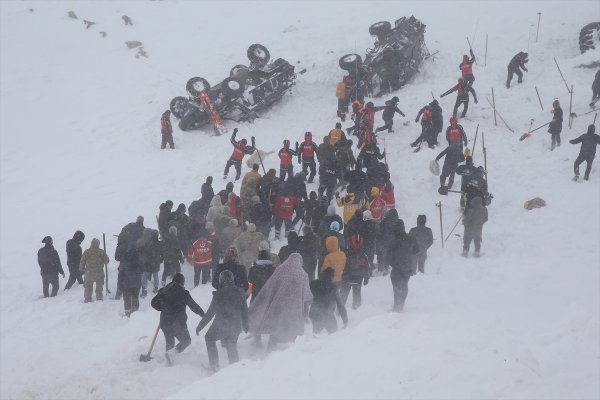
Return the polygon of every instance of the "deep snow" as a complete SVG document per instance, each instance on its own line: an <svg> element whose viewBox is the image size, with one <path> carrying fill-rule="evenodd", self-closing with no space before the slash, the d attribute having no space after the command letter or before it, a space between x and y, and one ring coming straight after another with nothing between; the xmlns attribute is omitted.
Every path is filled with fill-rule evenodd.
<svg viewBox="0 0 600 400"><path fill-rule="evenodd" d="M579 28L600 16L598 2L258 2L108 1L102 2L2 1L0 11L0 398L38 399L135 398L600 398L600 227L600 174L597 160L589 182L571 183L572 163L579 149L566 141L583 133L595 114L574 118L573 130L564 125L563 146L549 153L549 135L542 129L522 143L517 140L535 118L534 127L549 121L552 98L558 97L567 116L570 99L552 58L556 57L569 84L574 84L573 111L587 112L595 70L578 66L600 60L600 49L580 56L577 44ZM188 204L197 197L207 174L219 178L231 148L227 137L213 137L202 131L175 132L176 151L160 150L159 118L173 96L184 95L187 78L200 75L215 83L224 78L232 65L246 62L245 51L251 43L264 43L273 55L309 68L292 92L259 121L239 125L240 137L256 136L260 149L277 150L282 138L297 140L310 129L318 142L335 125L335 83L343 76L336 63L341 55L373 46L367 30L370 23L414 15L427 25L426 42L431 51L439 50L409 85L396 93L407 117L395 119L396 132L385 138L400 216L413 227L418 213L426 213L437 240L430 252L426 275L411 279L406 311L399 315L388 312L393 297L388 277L375 277L363 291L363 308L349 312L349 328L329 337L306 335L286 350L266 355L240 337L241 362L209 377L201 365L208 360L202 335L167 369L163 358L164 340L160 333L153 362L142 365L137 357L146 351L159 318L146 298L131 319L121 319L122 303L111 300L83 305L83 288L76 286L54 299L40 299L41 285L35 254L44 235L52 235L66 270L65 242L78 228L85 232L84 250L93 238L107 233L108 256L113 257L119 228L142 214L151 228L160 203L167 199ZM490 191L495 195L484 231L483 258L464 260L460 255L461 239L453 235L441 249L436 201L442 200L446 235L459 216L458 197L437 195L438 180L426 167L442 148L412 153L409 144L420 132L413 120L421 106L456 83L461 56L468 51L465 35L469 37L479 60L474 69L479 104L470 103L469 119L462 122L472 143L477 122L486 135ZM504 89L507 62L521 49L531 53L525 83ZM497 108L516 133L493 124L493 114L485 99L494 87ZM547 201L548 207L525 212L523 202L538 195ZM212 289L202 286L190 293L206 309ZM123 42L141 40L149 58L138 58ZM455 97L451 95L440 101L448 119ZM109 265L110 289L115 293L116 262ZM476 164L483 163L480 134L475 152ZM538 12L542 12L538 44L534 41ZM199 318L191 313L188 323L192 334ZM123 26L122 14L130 15L134 26ZM544 109L540 110L534 86L538 86ZM488 37L487 65L483 67L486 33ZM71 9L80 17L77 21L66 16ZM81 20L97 22L88 31ZM273 155L264 166L276 167ZM215 178L216 191L225 183ZM185 266L189 283L193 271Z"/></svg>

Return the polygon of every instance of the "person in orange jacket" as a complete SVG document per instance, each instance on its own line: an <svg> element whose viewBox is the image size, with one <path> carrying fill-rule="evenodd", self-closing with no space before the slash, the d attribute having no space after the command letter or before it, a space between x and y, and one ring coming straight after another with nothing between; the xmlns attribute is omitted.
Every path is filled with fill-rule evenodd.
<svg viewBox="0 0 600 400"><path fill-rule="evenodd" d="M332 268L334 270L334 274L332 282L334 285L339 286L341 282L343 273L346 266L346 254L340 250L338 239L334 236L331 236L326 239L326 246L328 253L325 257L322 265L320 269L320 273L324 271L328 268Z"/></svg>

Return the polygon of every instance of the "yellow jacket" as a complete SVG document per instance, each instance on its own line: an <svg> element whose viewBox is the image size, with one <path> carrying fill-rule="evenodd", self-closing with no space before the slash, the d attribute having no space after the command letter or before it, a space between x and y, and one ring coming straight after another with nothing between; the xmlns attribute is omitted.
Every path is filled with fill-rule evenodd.
<svg viewBox="0 0 600 400"><path fill-rule="evenodd" d="M354 193L349 193L342 198L336 198L336 202L338 206L344 206L343 213L343 221L345 225L354 214L356 210L360 209L363 207L369 208L368 205L363 202L365 201L359 201L355 203L355 197Z"/></svg>
<svg viewBox="0 0 600 400"><path fill-rule="evenodd" d="M334 272L333 282L336 283L341 281L342 277L346 264L346 254L340 250L338 240L336 236L331 236L326 239L326 246L328 253L325 258L323 262L322 266L320 270L321 272L328 268L332 268Z"/></svg>

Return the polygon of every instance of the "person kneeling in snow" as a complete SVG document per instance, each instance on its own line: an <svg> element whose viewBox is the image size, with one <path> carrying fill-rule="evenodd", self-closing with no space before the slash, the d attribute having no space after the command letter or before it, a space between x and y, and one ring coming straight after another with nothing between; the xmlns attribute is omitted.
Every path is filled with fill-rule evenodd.
<svg viewBox="0 0 600 400"><path fill-rule="evenodd" d="M180 353L191 344L191 338L187 326L187 322L186 305L194 312L204 318L205 314L201 307L194 301L189 292L184 288L185 278L182 273L176 273L171 282L159 290L158 294L151 300L151 306L158 311L161 311L160 320L160 327L165 335L166 349L166 357L169 364L171 364L171 357L175 352ZM179 343L175 346L175 338L179 339Z"/></svg>

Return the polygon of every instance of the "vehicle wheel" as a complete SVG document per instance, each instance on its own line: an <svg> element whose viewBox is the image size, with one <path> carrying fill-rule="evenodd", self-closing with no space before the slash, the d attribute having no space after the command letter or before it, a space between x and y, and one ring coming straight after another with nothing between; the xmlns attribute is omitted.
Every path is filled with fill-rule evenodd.
<svg viewBox="0 0 600 400"><path fill-rule="evenodd" d="M387 21L383 21L372 24L369 28L369 31L370 35L375 36L384 36L388 34L391 30L391 23Z"/></svg>
<svg viewBox="0 0 600 400"><path fill-rule="evenodd" d="M270 59L270 54L266 47L260 44L252 44L247 51L247 55L251 63L255 64L261 67L267 64Z"/></svg>
<svg viewBox="0 0 600 400"><path fill-rule="evenodd" d="M231 77L224 80L222 84L222 90L226 96L231 97L235 97L239 96L243 93L245 88L243 83L238 79L234 77Z"/></svg>
<svg viewBox="0 0 600 400"><path fill-rule="evenodd" d="M190 79L189 79L186 85L186 86L187 91L193 96L197 96L199 93L210 90L210 84L203 78L198 77L194 77Z"/></svg>
<svg viewBox="0 0 600 400"><path fill-rule="evenodd" d="M580 31L579 40L579 47L582 54L588 50L596 48L600 41L600 22L594 22L584 26Z"/></svg>
<svg viewBox="0 0 600 400"><path fill-rule="evenodd" d="M182 96L178 96L178 97L173 98L171 102L170 103L170 108L171 112L177 119L181 119L183 116L186 108L189 102L190 101L186 98Z"/></svg>
<svg viewBox="0 0 600 400"><path fill-rule="evenodd" d="M352 53L342 56L339 60L339 66L344 70L351 72L355 72L359 68L362 63L362 59L360 55Z"/></svg>
<svg viewBox="0 0 600 400"><path fill-rule="evenodd" d="M249 70L249 69L247 66L243 65L239 64L241 65L237 65L231 68L230 73L230 77L232 77L236 75L241 72L245 72Z"/></svg>

